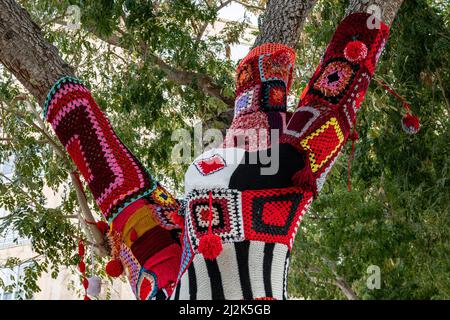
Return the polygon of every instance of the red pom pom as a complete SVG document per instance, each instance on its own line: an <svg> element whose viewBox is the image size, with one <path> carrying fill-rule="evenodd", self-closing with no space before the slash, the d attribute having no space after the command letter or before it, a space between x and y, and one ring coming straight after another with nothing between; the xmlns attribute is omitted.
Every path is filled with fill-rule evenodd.
<svg viewBox="0 0 450 320"><path fill-rule="evenodd" d="M306 165L303 169L299 171L294 175L292 179L293 183L301 188L305 191L309 191L316 195L318 194L316 180L313 175L313 174L309 165Z"/></svg>
<svg viewBox="0 0 450 320"><path fill-rule="evenodd" d="M417 133L420 129L420 122L418 117L410 114L411 113L409 113L405 115L402 120L402 126L404 131L409 134L413 134Z"/></svg>
<svg viewBox="0 0 450 320"><path fill-rule="evenodd" d="M132 229L130 233L130 239L133 243L134 242L138 239L138 235L135 229Z"/></svg>
<svg viewBox="0 0 450 320"><path fill-rule="evenodd" d="M82 240L79 240L78 247L78 255L81 257L83 257L85 253L85 250L84 245Z"/></svg>
<svg viewBox="0 0 450 320"><path fill-rule="evenodd" d="M91 300L86 294L84 297L84 300L88 301L86 300Z"/></svg>
<svg viewBox="0 0 450 320"><path fill-rule="evenodd" d="M119 259L115 259L110 261L109 261L106 266L106 272L109 276L114 277L119 277L123 272L123 266L120 260Z"/></svg>
<svg viewBox="0 0 450 320"><path fill-rule="evenodd" d="M351 62L359 62L366 58L368 53L368 49L366 45L363 42L359 41L352 41L347 44L347 45L344 51L344 57Z"/></svg>
<svg viewBox="0 0 450 320"><path fill-rule="evenodd" d="M87 278L84 278L82 282L84 288L87 289L89 285L89 282Z"/></svg>
<svg viewBox="0 0 450 320"><path fill-rule="evenodd" d="M96 225L98 229L101 233L101 234L106 235L106 234L109 230L109 226L106 222L102 221L98 221L96 224Z"/></svg>
<svg viewBox="0 0 450 320"><path fill-rule="evenodd" d="M217 235L213 234L206 234L200 239L199 248L198 247L199 252L203 255L205 259L212 260L216 259L222 251L222 248L223 250L221 238Z"/></svg>
<svg viewBox="0 0 450 320"><path fill-rule="evenodd" d="M84 261L80 261L78 264L79 271L84 274L86 269L86 267Z"/></svg>

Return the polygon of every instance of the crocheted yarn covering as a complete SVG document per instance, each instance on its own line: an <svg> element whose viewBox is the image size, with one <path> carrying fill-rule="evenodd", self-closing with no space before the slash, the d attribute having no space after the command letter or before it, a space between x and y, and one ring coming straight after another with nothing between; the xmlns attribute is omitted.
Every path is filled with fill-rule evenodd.
<svg viewBox="0 0 450 320"><path fill-rule="evenodd" d="M144 168L131 152L127 149L116 135L109 122L92 97L89 91L79 80L69 77L64 77L55 83L48 95L44 109L45 119L49 122L85 180L104 216L111 223L110 234L113 258L121 262L137 299L154 299L157 295L168 297L172 292L176 280L181 253L180 245L169 230L178 227L171 219L172 212L178 212L179 204L168 191L163 188Z"/></svg>
<svg viewBox="0 0 450 320"><path fill-rule="evenodd" d="M237 69L235 110L234 119L225 139L224 147L242 147L248 151L266 150L270 145L270 129L281 129L286 125L278 114L285 114L287 106L287 95L292 83L292 77L296 53L289 47L279 44L269 43L255 48L242 60ZM247 137L243 146L238 145L237 137Z"/></svg>
<svg viewBox="0 0 450 320"><path fill-rule="evenodd" d="M280 45L269 44L253 49L239 65L237 71L237 84L234 120L222 148L210 150L196 159L186 173L185 182L187 192L185 205L180 213L185 219L182 260L177 283L172 299L286 299L287 277L289 255L302 218L320 189L355 125L357 111L363 99L389 33L388 27L382 23L380 29L369 30L366 23L370 15L362 13L349 16L342 21L326 51L321 63L304 92L297 110L292 114L286 113L286 97L292 81L292 73L295 55L290 49ZM273 152L279 147L279 166L275 174L263 175L261 159L253 163L249 160L258 153L265 150ZM199 243L209 232L219 237L223 245L222 251L213 261L199 253ZM263 136L259 130L279 129L281 138L279 146L272 136ZM237 161L233 162L225 150L235 151ZM236 142L240 136L246 137L243 144ZM209 206L209 194L212 198L212 207Z"/></svg>
<svg viewBox="0 0 450 320"><path fill-rule="evenodd" d="M307 210L312 201L313 194L310 192L306 192L298 188L286 188L282 189L250 190L242 192L242 211L244 223L245 239L260 241L267 243L281 243L287 245L291 251L294 239L297 233L302 217Z"/></svg>
<svg viewBox="0 0 450 320"><path fill-rule="evenodd" d="M96 103L88 89L78 80L70 77L64 77L57 81L49 93L45 106L45 118L52 126L58 138L66 149L87 183L101 211L110 222L128 205L145 196L153 194L156 205L172 206L171 210L177 210L177 205L169 193L162 188L123 144L114 132L109 122Z"/></svg>
<svg viewBox="0 0 450 320"><path fill-rule="evenodd" d="M297 110L292 114L286 113L286 98L291 85L295 54L289 47L277 44L267 44L253 49L237 68L235 115L230 133L221 148L213 149L196 158L185 174L186 197L180 204L144 170L142 166L118 139L88 91L77 79L62 78L52 89L47 100L46 118L51 124L85 179L103 213L112 223L113 253L117 252L137 298L146 299L286 299L289 256L302 218L320 189L352 131L356 121L356 115L371 80L377 62L389 35L389 28L383 22L380 29L367 29L367 22L370 14L358 13L346 17L339 26L318 68L303 93ZM198 248L205 236L221 241L222 249L217 257L204 257ZM263 173L267 166L261 158L252 159L262 151L272 152L279 151L279 163L276 171L268 175ZM181 249L176 237L166 229L176 228L182 222ZM281 137L280 144L274 141L271 129L278 129ZM247 139L242 146L237 143L236 133L241 130L237 135L247 135ZM259 132L249 135L246 130L263 129L271 133L264 135Z"/></svg>
<svg viewBox="0 0 450 320"><path fill-rule="evenodd" d="M314 193L319 192L323 185L327 175L350 135L356 121L356 115L369 85L379 58L389 35L389 28L382 22L380 29L369 29L366 24L370 15L365 13L356 13L345 18L338 27L321 61L320 65L314 74L303 94L297 110L291 118L281 139L281 143L289 143L307 155L307 166L293 178L300 184L307 178L312 182L311 189Z"/></svg>
<svg viewBox="0 0 450 320"><path fill-rule="evenodd" d="M286 279L288 268L288 258L302 218L312 202L313 194L294 186L293 188L238 191L239 190L214 188L192 191L186 198L186 205L183 212L185 219L182 260L176 289L171 299L252 299L258 297L266 297L278 299L286 299ZM212 233L219 236L223 244L223 249L220 255L214 260L205 259L199 252L199 244L202 237L208 234L209 221L209 194L212 194Z"/></svg>
<svg viewBox="0 0 450 320"><path fill-rule="evenodd" d="M178 283L170 300L250 300L262 298L282 300L287 298L287 280L290 252L286 245L277 243L268 243L257 241L245 241L223 244L223 252L214 260L205 260L200 254L194 257Z"/></svg>

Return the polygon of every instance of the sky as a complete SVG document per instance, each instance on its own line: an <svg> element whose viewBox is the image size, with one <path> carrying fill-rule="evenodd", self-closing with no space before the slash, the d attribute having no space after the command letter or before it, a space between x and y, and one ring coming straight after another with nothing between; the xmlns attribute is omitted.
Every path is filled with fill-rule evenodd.
<svg viewBox="0 0 450 320"><path fill-rule="evenodd" d="M247 11L244 6L233 2L219 12L219 18L227 20L243 21L245 16L250 20L251 25L257 26L257 16ZM231 48L231 60L237 61L245 57L249 50L250 49L248 45L233 45Z"/></svg>

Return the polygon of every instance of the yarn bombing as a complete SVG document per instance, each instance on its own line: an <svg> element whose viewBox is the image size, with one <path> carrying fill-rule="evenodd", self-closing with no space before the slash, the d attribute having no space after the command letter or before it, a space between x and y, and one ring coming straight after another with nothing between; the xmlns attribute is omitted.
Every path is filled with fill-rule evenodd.
<svg viewBox="0 0 450 320"><path fill-rule="evenodd" d="M125 270L130 281L137 284L133 290L138 298L143 297L139 283L148 294L144 299L152 299L160 292L167 297L171 292L171 287L176 280L181 251L178 241L169 231L180 227L171 220L172 212L178 212L179 202L154 179L136 158L123 144L113 130L108 120L97 105L90 92L79 80L71 77L63 77L54 84L47 97L44 108L44 119L49 122L83 177L103 214L110 224L109 226L104 222L95 223L102 234L107 234L110 239L112 260L106 265L106 273L114 278L120 276ZM85 264L80 262L80 272ZM154 262L155 257L159 263Z"/></svg>
<svg viewBox="0 0 450 320"><path fill-rule="evenodd" d="M282 142L290 144L305 155L306 165L296 176L296 182L308 181L307 185L303 183L304 188L311 184L311 191L316 195L322 189L326 178L354 128L356 121L356 116L373 75L376 65L389 36L389 27L380 21L380 29L367 29L367 20L371 15L364 13L357 13L348 16L341 22L328 46L319 66L307 86L297 109L292 116L281 139Z"/></svg>
<svg viewBox="0 0 450 320"><path fill-rule="evenodd" d="M110 223L109 232L112 260L107 266L108 275L115 276L126 273L133 291L138 299L203 299L270 300L287 298L287 278L291 251L303 217L319 192L348 139L358 139L355 127L357 114L389 35L389 28L380 21L380 29L367 29L368 13L356 13L348 16L340 23L318 67L303 93L295 112L287 112L287 98L293 79L295 52L283 44L270 43L254 48L240 63L236 72L236 96L233 122L222 145L197 157L185 173L185 199L177 200L153 178L117 137L85 86L78 80L66 77L58 81L51 90L46 102L45 115L86 181L98 205ZM264 173L268 168L260 153L274 154L278 154L278 169L268 175ZM415 118L407 115L402 122L408 131L418 131L419 125ZM279 141L272 132L278 132Z"/></svg>

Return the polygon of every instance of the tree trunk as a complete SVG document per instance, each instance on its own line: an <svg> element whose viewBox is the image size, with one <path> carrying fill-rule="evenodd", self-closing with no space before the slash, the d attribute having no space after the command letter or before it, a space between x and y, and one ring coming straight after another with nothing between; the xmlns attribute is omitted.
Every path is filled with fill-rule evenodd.
<svg viewBox="0 0 450 320"><path fill-rule="evenodd" d="M266 11L262 17L262 22L259 27L260 32L254 44L255 47L265 43L280 43L288 46L294 48L297 42L307 16L309 12L316 2L318 0L269 0Z"/></svg>
<svg viewBox="0 0 450 320"><path fill-rule="evenodd" d="M0 61L24 86L31 94L37 98L38 102L42 105L50 88L55 82L59 78L64 75L73 75L73 70L60 56L57 49L45 40L40 28L32 21L30 16L26 10L22 8L13 0L0 0Z"/></svg>
<svg viewBox="0 0 450 320"><path fill-rule="evenodd" d="M378 7L381 20L387 25L391 25L398 11L404 0L350 0L350 2L346 12L346 15L357 12L363 12L374 13L375 15L379 14L377 13Z"/></svg>

